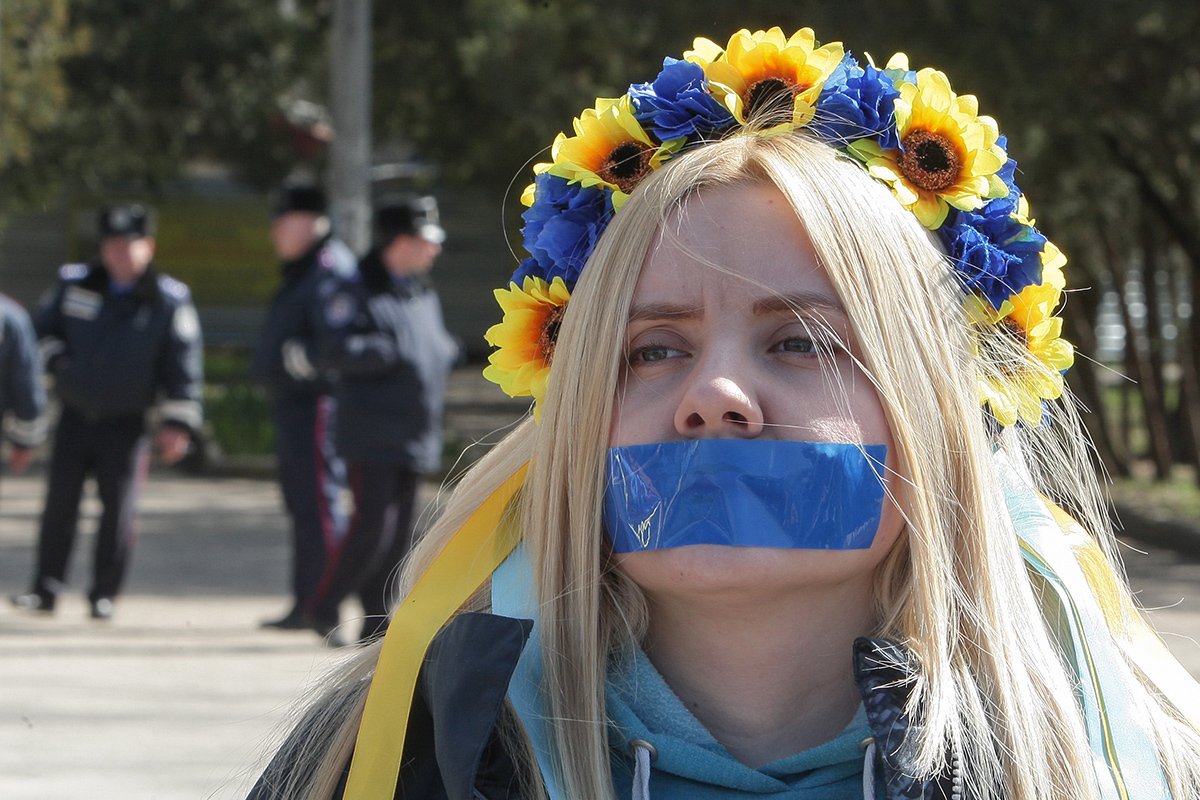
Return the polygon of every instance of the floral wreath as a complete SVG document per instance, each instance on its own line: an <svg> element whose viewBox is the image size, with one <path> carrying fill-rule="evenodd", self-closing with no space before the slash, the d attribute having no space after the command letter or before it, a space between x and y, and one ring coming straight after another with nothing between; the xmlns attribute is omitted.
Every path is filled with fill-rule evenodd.
<svg viewBox="0 0 1200 800"><path fill-rule="evenodd" d="M1063 295L1065 256L1034 227L1025 198L1014 182L1017 163L1006 155L1007 142L993 118L979 115L974 95L955 95L945 74L932 68L911 71L905 53L895 54L883 69L858 63L838 42L819 45L808 27L788 37L777 28L733 34L726 48L700 37L681 60L668 57L654 82L635 84L619 99L600 99L573 121L574 135L558 134L551 149L552 162L536 164L534 182L523 192L523 242L527 253L506 287L494 291L504 317L484 335L495 348L483 373L512 397L532 396L536 418L546 385L559 325L575 284L601 234L641 179L683 150L735 132L766 110L774 132L806 128L817 138L854 159L891 190L897 201L938 237L961 279L971 324L981 332L991 327L1023 343L1030 358L981 372L978 397L998 425L1040 424L1047 402L1063 394L1063 373L1073 364L1073 346L1061 337L1062 320L1054 315Z"/></svg>

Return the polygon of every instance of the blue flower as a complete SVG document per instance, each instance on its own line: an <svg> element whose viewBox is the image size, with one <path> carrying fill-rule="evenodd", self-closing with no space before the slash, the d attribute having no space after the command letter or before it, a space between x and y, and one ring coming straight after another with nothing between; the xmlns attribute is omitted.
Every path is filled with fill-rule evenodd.
<svg viewBox="0 0 1200 800"><path fill-rule="evenodd" d="M980 292L995 309L999 310L1003 302L1029 285L1041 283L1042 264L1040 255L1047 238L1031 226L1013 217L1019 206L1020 191L1014 182L1017 163L1010 157L997 173L1009 189L1007 196L993 199L976 211L953 210L938 233L966 288ZM1007 151L1006 137L1000 136L996 143Z"/></svg>
<svg viewBox="0 0 1200 800"><path fill-rule="evenodd" d="M1017 210L1021 193L1015 182L1015 175L1018 163L1010 156L995 174L1002 180L1008 189L1008 194L1004 197L991 200L989 204L1000 204L1007 208L1011 214ZM996 145L1007 153L1007 136L1001 133L996 140Z"/></svg>
<svg viewBox="0 0 1200 800"><path fill-rule="evenodd" d="M705 138L730 128L736 121L731 112L709 93L703 68L693 63L666 57L662 70L652 83L633 84L629 91L637 120L662 142L677 138L694 136Z"/></svg>
<svg viewBox="0 0 1200 800"><path fill-rule="evenodd" d="M1029 285L1039 283L1041 279L1040 253L1047 239L1033 227L1022 224L1001 208L999 214L993 214L994 207L991 203L979 212L953 211L938 233L966 288L980 292L997 311L1003 302Z"/></svg>
<svg viewBox="0 0 1200 800"><path fill-rule="evenodd" d="M543 278L544 271L534 258L530 257L526 257L520 261L517 268L509 279L511 283L515 283L518 286L523 286L525 277L532 277Z"/></svg>
<svg viewBox="0 0 1200 800"><path fill-rule="evenodd" d="M543 172L535 178L535 197L533 205L524 212L523 243L530 257L522 261L512 279L522 286L526 275L538 276L548 283L560 276L569 287L573 286L599 238L613 214L612 191L597 186L587 187L570 183L567 179Z"/></svg>
<svg viewBox="0 0 1200 800"><path fill-rule="evenodd" d="M844 146L857 139L876 137L881 148L892 149L900 147L894 119L894 101L900 95L890 76L872 66L862 67L847 53L827 79L817 102L814 118L810 126L821 139L836 146Z"/></svg>

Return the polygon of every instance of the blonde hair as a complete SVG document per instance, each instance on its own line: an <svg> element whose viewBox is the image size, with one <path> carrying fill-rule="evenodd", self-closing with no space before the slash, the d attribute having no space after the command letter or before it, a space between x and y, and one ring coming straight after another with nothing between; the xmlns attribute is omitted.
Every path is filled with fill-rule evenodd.
<svg viewBox="0 0 1200 800"><path fill-rule="evenodd" d="M575 290L561 327L539 425L526 421L490 452L461 483L437 524L412 552L401 577L401 594L421 575L472 510L526 460L531 464L518 509L523 538L532 557L540 606L541 652L560 783L568 797L612 797L603 685L610 656L635 641L645 627L646 607L636 588L608 565L601 534L602 469L621 366L625 324L640 269L668 215L708 188L750 183L771 183L790 201L844 305L861 360L886 413L899 459L906 534L881 565L877 582L878 634L903 642L920 664L909 711L923 722L906 745L918 770L929 775L944 769L947 752L960 752L967 796L1019 800L1064 800L1099 796L1092 759L1072 681L1042 616L995 473L992 452L997 445L1029 468L1041 491L1073 512L1111 554L1111 535L1086 450L1086 439L1069 398L1058 406L1053 424L992 438L983 423L976 388L982 364L972 343L953 269L917 221L858 166L801 132L787 135L743 134L684 153L644 180L608 227ZM302 745L295 796L327 798L349 756L377 647L369 647L293 739ZM1192 798L1200 789L1200 735L1148 687L1158 747L1173 795ZM471 607L488 606L483 592Z"/></svg>

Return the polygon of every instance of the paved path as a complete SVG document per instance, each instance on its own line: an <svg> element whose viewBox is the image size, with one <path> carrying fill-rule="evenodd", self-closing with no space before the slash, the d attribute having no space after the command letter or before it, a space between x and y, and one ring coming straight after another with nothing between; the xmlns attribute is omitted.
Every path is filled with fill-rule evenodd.
<svg viewBox="0 0 1200 800"><path fill-rule="evenodd" d="M66 596L54 617L28 616L0 604L0 797L6 800L232 798L243 796L299 698L342 654L326 649L313 634L258 631L257 621L285 611L287 547L277 492L271 483L257 480L196 478L160 473L153 475L143 498L143 532L127 588L111 624L90 622L80 592L90 557L90 524L85 523L75 566L74 593ZM1144 556L1129 553L1130 571L1147 607L1166 607L1153 615L1160 629L1175 632L1167 641L1194 674L1200 675L1200 589L1198 563L1169 551L1155 550ZM32 559L32 536L42 493L40 474L0 481L0 589L6 592L24 589Z"/></svg>

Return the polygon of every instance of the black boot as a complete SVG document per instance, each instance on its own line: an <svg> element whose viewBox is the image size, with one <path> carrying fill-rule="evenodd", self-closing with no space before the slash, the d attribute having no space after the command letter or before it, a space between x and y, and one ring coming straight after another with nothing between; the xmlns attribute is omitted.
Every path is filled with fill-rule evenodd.
<svg viewBox="0 0 1200 800"><path fill-rule="evenodd" d="M16 608L29 611L35 611L49 614L55 610L56 596L47 592L34 590L27 593L10 596L10 602Z"/></svg>
<svg viewBox="0 0 1200 800"><path fill-rule="evenodd" d="M302 610L299 605L295 605L285 616L276 619L261 621L260 628L267 629L290 630L305 630L309 628L309 625Z"/></svg>
<svg viewBox="0 0 1200 800"><path fill-rule="evenodd" d="M114 607L112 598L105 597L90 598L90 617L94 620L110 620L113 615Z"/></svg>

